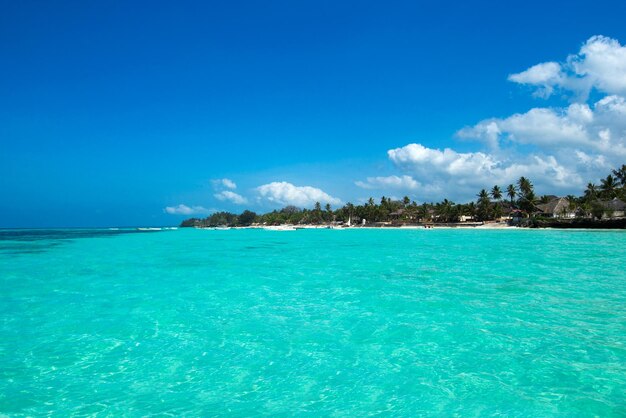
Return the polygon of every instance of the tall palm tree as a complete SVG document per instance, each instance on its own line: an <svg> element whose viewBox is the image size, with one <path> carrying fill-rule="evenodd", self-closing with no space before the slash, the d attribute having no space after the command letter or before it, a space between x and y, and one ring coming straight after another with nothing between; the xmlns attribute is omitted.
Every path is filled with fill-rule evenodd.
<svg viewBox="0 0 626 418"><path fill-rule="evenodd" d="M418 207L417 214L418 218L423 222L424 221L430 220L430 218L429 205L426 203L424 203Z"/></svg>
<svg viewBox="0 0 626 418"><path fill-rule="evenodd" d="M619 183L622 187L626 187L626 164L623 164L621 167L616 170L612 170L613 175L616 177Z"/></svg>
<svg viewBox="0 0 626 418"><path fill-rule="evenodd" d="M489 193L484 189L482 189L477 196L478 197L477 208L477 212L478 218L482 221L489 219L490 215L490 209L491 203L489 197Z"/></svg>
<svg viewBox="0 0 626 418"><path fill-rule="evenodd" d="M496 202L493 208L493 216L497 219L501 217L502 213L501 201L502 197L503 196L502 191L498 185L494 185L490 192L490 193L493 198Z"/></svg>
<svg viewBox="0 0 626 418"><path fill-rule="evenodd" d="M520 200L520 205L521 209L525 210L528 214L531 214L536 211L537 207L536 209L537 198L533 190L530 190L528 193L524 194Z"/></svg>
<svg viewBox="0 0 626 418"><path fill-rule="evenodd" d="M612 175L608 175L606 178L601 180L601 185L600 187L601 193L605 198L612 199L616 194L616 188L618 187L614 177Z"/></svg>
<svg viewBox="0 0 626 418"><path fill-rule="evenodd" d="M502 191L498 185L495 185L492 189L490 193L494 200L500 200L502 197Z"/></svg>
<svg viewBox="0 0 626 418"><path fill-rule="evenodd" d="M445 199L441 202L436 204L435 208L435 212L438 216L441 221L448 222L451 220L452 211L453 207L453 203L447 199Z"/></svg>
<svg viewBox="0 0 626 418"><path fill-rule="evenodd" d="M512 184L510 184L507 188L507 194L510 199L511 203L512 206L513 204L515 196L516 198L517 192L517 191L514 185Z"/></svg>
<svg viewBox="0 0 626 418"><path fill-rule="evenodd" d="M351 216L354 214L354 205L350 202L348 202L344 207L344 208L350 217Z"/></svg>
<svg viewBox="0 0 626 418"><path fill-rule="evenodd" d="M468 215L473 216L471 217L475 216L476 212L476 210L475 203L472 201L467 204L467 209Z"/></svg>
<svg viewBox="0 0 626 418"><path fill-rule="evenodd" d="M533 186L530 180L522 176L518 181L518 186L520 191L523 196L525 196L529 194L533 191Z"/></svg>
<svg viewBox="0 0 626 418"><path fill-rule="evenodd" d="M595 200L597 197L598 191L598 187L594 184L590 182L591 183L588 183L587 187L584 193L584 196L587 201Z"/></svg>

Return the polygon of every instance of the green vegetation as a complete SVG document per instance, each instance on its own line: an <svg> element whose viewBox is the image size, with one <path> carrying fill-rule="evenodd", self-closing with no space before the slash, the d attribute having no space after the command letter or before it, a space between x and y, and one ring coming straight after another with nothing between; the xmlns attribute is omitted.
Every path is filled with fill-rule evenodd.
<svg viewBox="0 0 626 418"><path fill-rule="evenodd" d="M437 203L426 203L418 204L407 196L400 200L394 200L383 196L377 205L372 197L366 203L359 205L348 203L334 210L329 203L323 207L319 202L315 204L313 209L303 209L291 206L263 214L260 214L247 210L238 215L230 212L217 212L203 219L197 218L187 219L181 223L181 227L208 227L264 225L303 224L319 225L335 223L356 225L389 224L394 225L424 223L446 223L475 221L480 222L505 219L512 219L529 224L539 224L530 220L540 220L549 214L542 212L541 206L545 206L557 198L550 195L536 196L531 180L525 177L520 177L516 184L507 185L505 192L498 184L489 189L483 189L478 193L476 202L458 204L446 199ZM626 201L626 164L601 180L600 186L589 183L582 196L567 196L560 205L557 213L549 216L574 217L589 220L611 217L616 209L610 201L616 198Z"/></svg>

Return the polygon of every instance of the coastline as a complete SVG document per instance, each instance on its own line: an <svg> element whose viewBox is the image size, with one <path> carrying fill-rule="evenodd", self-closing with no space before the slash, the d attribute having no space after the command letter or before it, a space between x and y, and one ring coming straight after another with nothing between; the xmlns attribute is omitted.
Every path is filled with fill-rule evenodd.
<svg viewBox="0 0 626 418"><path fill-rule="evenodd" d="M616 231L617 230L626 230L626 219L620 219L615 227L615 222L601 221L596 221L590 226L583 226L576 222L559 222L553 221L549 223L523 226L511 225L502 222L496 223L469 224L467 223L450 224L404 225L382 225L378 226L368 225L349 226L333 225L313 225L309 224L301 225L293 225L289 224L279 225L258 225L223 227L191 227L190 229L208 230L255 229L274 231L287 231L328 229L337 230L429 230L433 229L442 230L587 230L591 231L598 230ZM584 225L590 225L590 223L581 223Z"/></svg>
<svg viewBox="0 0 626 418"><path fill-rule="evenodd" d="M208 230L250 229L273 230L279 231L292 230L310 230L312 229L319 230L411 230L448 229L463 229L467 230L476 229L492 229L496 230L503 229L527 229L500 223L501 224L484 224L480 225L472 224L473 225L463 224L453 225L449 224L405 225L363 226L355 226L307 225L292 225L288 224L282 225L257 225L243 226L221 227L194 227L191 229Z"/></svg>

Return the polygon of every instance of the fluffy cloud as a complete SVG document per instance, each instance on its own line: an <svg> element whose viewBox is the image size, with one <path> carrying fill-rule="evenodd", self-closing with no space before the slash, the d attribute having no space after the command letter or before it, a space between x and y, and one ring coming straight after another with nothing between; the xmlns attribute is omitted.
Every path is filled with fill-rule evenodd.
<svg viewBox="0 0 626 418"><path fill-rule="evenodd" d="M169 214L178 215L187 215L206 214L210 212L210 210L205 208L201 206L193 206L189 207L189 206L182 204L178 204L180 205L169 207L164 208L164 212Z"/></svg>
<svg viewBox="0 0 626 418"><path fill-rule="evenodd" d="M568 59L568 63L576 75L581 77L586 80L588 84L607 94L617 94L622 95L626 94L626 47L620 45L618 41L607 37L599 36L594 36L587 41L581 49L579 54L572 56Z"/></svg>
<svg viewBox="0 0 626 418"><path fill-rule="evenodd" d="M626 47L622 46L617 40L602 36L594 36L585 42L577 54L570 55L564 63L548 62L535 65L522 72L510 75L509 80L518 83L532 86L537 88L536 95L548 97L557 89L569 90L578 94L580 98L586 98L592 88L607 94L626 95Z"/></svg>
<svg viewBox="0 0 626 418"><path fill-rule="evenodd" d="M472 127L466 127L457 133L458 137L480 139L493 147L499 145L499 140L503 135L505 139L523 144L536 144L544 146L552 146L564 144L578 144L593 145L587 126L593 122L593 113L587 104L573 104L565 109L534 108L523 114L516 114L504 119L487 119Z"/></svg>
<svg viewBox="0 0 626 418"><path fill-rule="evenodd" d="M223 178L221 179L216 179L212 180L213 187L216 192L213 196L217 199L224 202L228 202L239 205L243 205L248 203L248 200L243 196L233 191L238 187L235 182L227 178Z"/></svg>
<svg viewBox="0 0 626 418"><path fill-rule="evenodd" d="M441 190L445 190L448 197L466 199L471 199L478 189L490 187L495 184L506 185L515 182L520 176L526 176L538 180L538 185L562 190L572 186L582 186L583 181L577 173L562 165L552 156L541 157L536 155L516 160L498 158L494 155L482 152L471 152L463 153L447 148L443 150L428 148L420 144L413 143L400 148L393 149L388 151L389 158L401 171L410 173L419 179L423 183L429 185L419 190L422 194L421 198L442 198L438 194Z"/></svg>
<svg viewBox="0 0 626 418"><path fill-rule="evenodd" d="M562 71L561 65L555 62L547 62L545 63L537 64L520 73L510 75L508 79L520 84L527 84L537 86L538 88L535 94L537 96L547 98L553 93L555 86L563 85L563 80L565 76Z"/></svg>
<svg viewBox="0 0 626 418"><path fill-rule="evenodd" d="M225 188L233 190L237 188L237 186L235 182L227 178L222 178L224 179L218 179L212 180L212 181L214 188L218 189Z"/></svg>
<svg viewBox="0 0 626 418"><path fill-rule="evenodd" d="M482 121L472 127L466 127L457 133L459 137L477 139L487 143L494 149L504 142L535 145L541 149L561 154L575 148L594 153L610 154L614 164L618 164L620 159L626 158L626 103L623 97L612 95L599 100L591 107L586 104L573 103L566 108L534 108L523 114L516 114L504 119L493 118Z"/></svg>
<svg viewBox="0 0 626 418"><path fill-rule="evenodd" d="M422 177L428 174L438 173L453 176L461 176L465 177L474 176L480 173L491 171L498 164L490 156L481 152L471 153L459 153L449 148L443 150L427 148L420 144L412 143L400 148L393 149L388 151L389 159L401 169L416 173Z"/></svg>
<svg viewBox="0 0 626 418"><path fill-rule="evenodd" d="M301 207L309 207L318 202L323 204L328 203L336 205L340 204L341 200L326 193L318 188L307 186L296 186L287 182L274 182L257 187L256 190L260 198L275 204L284 205L293 205Z"/></svg>
<svg viewBox="0 0 626 418"><path fill-rule="evenodd" d="M370 177L356 185L368 189L385 189L402 188L415 191L418 199L451 197L455 199L471 199L479 189L498 184L502 186L513 183L522 175L537 182L538 192L579 193L585 182L596 180L610 169L622 164L626 156L626 49L616 40L601 36L595 36L586 41L577 54L570 55L564 63L551 61L534 65L524 71L509 76L509 80L535 88L535 95L546 98L557 91L574 93L574 102L562 107L538 107L503 118L489 118L457 131L457 137L481 142L487 148L469 152L459 152L450 148L437 149L414 143L388 151L388 157L402 174L385 177ZM593 103L587 103L591 89L606 95Z"/></svg>
<svg viewBox="0 0 626 418"><path fill-rule="evenodd" d="M393 149L388 152L391 161L404 170L412 171L423 177L440 178L447 181L454 180L457 184L484 187L493 183L512 183L521 176L528 176L532 173L550 176L551 184L562 186L575 179L574 174L569 172L566 168L558 164L554 157L541 158L535 155L523 162L511 162L499 159L492 155L481 152L460 153L448 148L443 150L427 148L419 144L410 144L401 148Z"/></svg>
<svg viewBox="0 0 626 418"><path fill-rule="evenodd" d="M215 194L214 193L214 197L221 201L229 201L235 204L241 205L243 204L247 204L248 200L244 197L234 192L226 190Z"/></svg>
<svg viewBox="0 0 626 418"><path fill-rule="evenodd" d="M391 175L393 176L379 177L369 177L364 181L356 181L355 184L359 187L366 189L391 189L412 190L416 190L420 188L421 184L410 176L406 175L401 176Z"/></svg>
<svg viewBox="0 0 626 418"><path fill-rule="evenodd" d="M509 77L511 81L536 87L538 96L547 97L557 89L576 93L575 102L563 107L549 108L539 107L504 118L492 118L483 120L473 126L464 128L457 132L457 136L468 139L475 139L489 145L492 155L487 158L487 166L495 167L494 174L503 167L523 150L531 159L550 163L552 167L551 184L564 183L558 178L570 181L569 191L575 192L581 181L595 180L612 168L621 165L626 157L626 49L616 40L601 36L594 36L585 43L577 54L570 55L565 63L548 62L532 66L527 70ZM588 94L593 89L606 95L593 103L587 103ZM527 173L533 179L543 175L542 171ZM523 164L516 164L516 171L520 171Z"/></svg>

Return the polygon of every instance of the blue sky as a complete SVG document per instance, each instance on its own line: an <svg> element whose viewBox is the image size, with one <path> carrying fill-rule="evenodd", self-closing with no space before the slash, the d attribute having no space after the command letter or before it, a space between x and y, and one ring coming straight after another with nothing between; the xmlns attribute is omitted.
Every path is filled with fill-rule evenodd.
<svg viewBox="0 0 626 418"><path fill-rule="evenodd" d="M610 168L626 161L626 104L626 24L626 5L620 1L590 2L364 2L311 1L295 2L66 2L4 1L0 22L0 191L0 227L169 225L195 213L202 216L212 210L268 210L290 203L306 206L319 199L337 205L373 197L408 195L419 202L449 198L459 201L471 200L480 188L508 184L516 175L529 173L539 192L580 192L586 182L607 174Z"/></svg>

